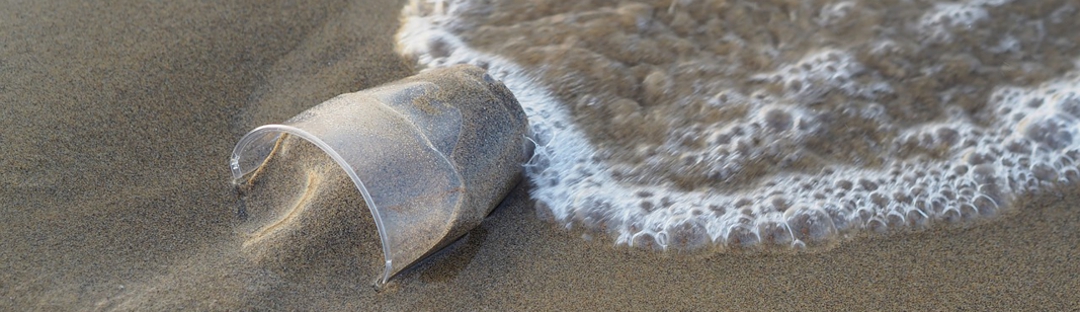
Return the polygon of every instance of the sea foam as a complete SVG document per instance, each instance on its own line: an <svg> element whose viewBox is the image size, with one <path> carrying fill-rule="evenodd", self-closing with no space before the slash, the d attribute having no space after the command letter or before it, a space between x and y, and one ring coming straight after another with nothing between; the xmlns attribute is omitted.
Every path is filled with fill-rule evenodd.
<svg viewBox="0 0 1080 312"><path fill-rule="evenodd" d="M994 85L972 110L965 103L963 84L934 93L935 113L920 119L920 112L900 113L912 108L896 104L912 88L896 81L896 77L941 76L975 61L967 59L920 68L887 68L884 61L865 64L867 59L905 53L912 48L889 38L873 37L860 47L821 45L787 61L757 68L741 63L722 67L688 61L685 55L671 59L728 73L744 72L742 84L691 80L696 89L672 97L670 88L685 88L685 80L662 70L643 74L633 99L599 96L578 98L579 103L569 103L551 86L573 80L551 80L540 72L585 70L522 65L504 55L479 50L466 41L470 31L486 27L469 16L489 14L494 9L467 1L413 1L403 11L403 25L397 36L399 52L427 68L468 62L485 68L514 92L528 115L537 148L526 168L540 215L568 228L578 226L610 234L618 244L658 249L692 249L707 246L790 246L798 248L830 242L840 235L859 231L923 227L938 221L955 222L996 216L1010 205L1018 195L1080 180L1080 72L1069 71L1039 83ZM707 113L729 109L737 114L706 122L667 125L656 144L602 147L582 127L639 120L663 110L646 110L650 100ZM971 1L934 6L910 23L919 42L946 42L964 34L990 15L986 8L1004 5L1007 1ZM631 17L628 27L649 28L658 13L645 7L627 5L577 14L559 14L531 19L559 23L598 16ZM850 1L823 4L808 20L824 28L843 25L856 6ZM574 105L599 106L618 112L611 120L590 120L574 114ZM869 142L835 143L842 150L824 152L816 143L855 138ZM671 32L677 34L678 15L666 22ZM670 13L687 0L670 3ZM635 40L637 49L652 44ZM755 51L780 51L767 47Z"/></svg>

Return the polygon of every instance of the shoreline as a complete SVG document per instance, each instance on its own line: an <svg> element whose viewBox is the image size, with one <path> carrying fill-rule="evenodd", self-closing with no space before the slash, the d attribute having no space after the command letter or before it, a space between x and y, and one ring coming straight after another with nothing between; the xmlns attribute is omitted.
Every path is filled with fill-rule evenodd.
<svg viewBox="0 0 1080 312"><path fill-rule="evenodd" d="M348 231L319 234L318 239L288 238L285 242L313 244L309 254L269 263L254 261L244 253L236 212L236 196L229 182L228 154L243 133L260 124L285 119L334 95L359 90L406 76L412 69L392 51L401 0L315 3L299 7L287 2L240 1L207 5L192 1L153 4L116 2L90 7L68 2L26 4L1 8L0 43L0 88L0 121L7 126L0 138L0 214L0 310L308 310L574 310L584 308L614 310L950 310L969 308L996 310L1067 310L1080 301L1080 196L1077 185L1065 185L1019 200L1011 211L990 220L967 225L940 225L910 233L859 235L818 253L718 253L677 255L613 246L602 233L590 241L540 219L522 184L483 223L458 242L392 279L389 286L377 292L355 253L362 248ZM360 198L352 185L327 184L346 203ZM310 216L330 216L350 209L329 200ZM351 182L328 176L324 181Z"/></svg>

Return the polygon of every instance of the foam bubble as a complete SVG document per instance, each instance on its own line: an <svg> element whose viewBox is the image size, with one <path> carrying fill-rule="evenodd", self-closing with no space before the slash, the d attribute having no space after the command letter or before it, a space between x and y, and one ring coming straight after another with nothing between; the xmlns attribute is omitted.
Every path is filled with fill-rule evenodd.
<svg viewBox="0 0 1080 312"><path fill-rule="evenodd" d="M951 50L924 66L904 63L938 54L918 44L920 33L940 40L989 17L988 10L1007 1L973 1L935 6L922 15L917 33L893 38L870 38L855 46L807 45L796 54L748 44L737 33L706 35L716 19L695 15L693 8L668 8L668 18L645 4L530 13L537 18L503 28L508 19L492 12L489 24L464 17L469 2L438 4L416 1L407 6L398 40L400 51L428 68L460 63L483 64L515 93L529 117L537 145L535 156L526 166L540 214L556 223L611 233L617 243L654 249L696 249L713 244L738 248L772 244L800 248L824 244L845 233L929 226L936 221L958 222L998 215L1016 196L1080 178L1076 157L1080 154L1080 73L1070 72L1039 84L989 86L985 99L976 86L958 82L985 68L982 59ZM470 32L477 31L492 36L520 31L558 31L563 26L625 27L592 29L637 53L603 52L580 38L554 39L525 48L516 42L493 43ZM859 4L841 2L813 10L822 25L858 16ZM645 139L610 139L591 131L599 121ZM685 46L679 33L725 38L702 46ZM718 51L730 51L730 64L720 65L705 62ZM747 49L783 57L763 62L739 50ZM576 119L593 110L609 115L609 120ZM1031 43L1018 38L1014 49L1026 49ZM980 38L997 45L1006 36ZM655 37L643 38L639 31L659 32ZM912 90L933 90L927 94L910 94ZM590 30L580 30L577 34L588 38ZM645 130L660 124L656 134ZM635 78L624 86L623 77Z"/></svg>
<svg viewBox="0 0 1080 312"><path fill-rule="evenodd" d="M976 27L979 22L987 19L989 15L986 8L1000 6L1008 3L1012 0L971 0L962 2L936 3L933 9L923 15L918 25L924 33L927 40L935 42L943 42L952 40L954 31L969 31Z"/></svg>

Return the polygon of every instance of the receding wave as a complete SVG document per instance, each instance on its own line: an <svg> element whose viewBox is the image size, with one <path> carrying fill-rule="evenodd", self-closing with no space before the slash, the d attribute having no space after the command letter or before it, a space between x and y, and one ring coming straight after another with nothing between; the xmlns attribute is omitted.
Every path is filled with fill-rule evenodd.
<svg viewBox="0 0 1080 312"><path fill-rule="evenodd" d="M399 51L427 68L467 62L485 67L513 91L527 112L538 146L527 172L541 213L560 224L610 233L617 243L659 249L691 249L706 246L813 246L857 230L922 227L935 222L954 222L992 217L1009 208L1017 196L1080 180L1080 74L1073 68L1080 51L1080 8L1068 1L1019 2L983 0L947 3L900 1L582 1L520 1L489 3L481 1L415 1L406 6L398 39Z"/></svg>

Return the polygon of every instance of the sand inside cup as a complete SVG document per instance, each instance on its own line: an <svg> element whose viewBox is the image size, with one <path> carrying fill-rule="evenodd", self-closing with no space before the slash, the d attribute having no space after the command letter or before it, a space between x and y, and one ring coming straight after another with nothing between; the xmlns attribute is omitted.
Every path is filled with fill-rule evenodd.
<svg viewBox="0 0 1080 312"><path fill-rule="evenodd" d="M344 171L316 146L295 136L284 135L263 167L243 186L242 213L246 217L237 228L243 239L242 252L259 266L278 273L307 275L318 269L320 263L335 261L354 262L366 280L374 280L379 274L383 263L377 229L364 201Z"/></svg>
<svg viewBox="0 0 1080 312"><path fill-rule="evenodd" d="M326 153L348 174L365 198L365 205L358 205L357 213L371 214L381 237L386 268L381 281L386 282L389 277L452 242L480 223L484 218L520 180L522 165L532 154L525 114L514 97L504 86L476 66L462 65L423 72L413 77L364 91L341 95L303 112L282 124L260 127L245 136L237 146L233 161L234 178L243 192L256 187L257 177L276 162L271 160L288 150L290 136L307 140ZM252 218L255 229L247 230L256 241L274 235L294 222L300 208L319 194L315 190L322 181L320 174L310 173L305 177L297 177L294 198L274 201L267 207L251 209L241 207L240 215ZM256 211L267 211L256 216Z"/></svg>

